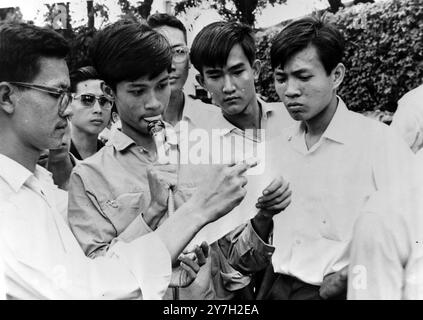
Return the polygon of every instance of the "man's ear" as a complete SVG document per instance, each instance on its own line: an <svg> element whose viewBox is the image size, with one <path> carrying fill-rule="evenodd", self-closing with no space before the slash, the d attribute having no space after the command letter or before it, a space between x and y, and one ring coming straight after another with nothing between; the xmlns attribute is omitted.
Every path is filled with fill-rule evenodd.
<svg viewBox="0 0 423 320"><path fill-rule="evenodd" d="M15 104L17 100L16 97L14 99L12 96L14 89L8 82L0 82L0 110L2 110L6 113L9 114L13 114L15 109Z"/></svg>
<svg viewBox="0 0 423 320"><path fill-rule="evenodd" d="M333 84L333 88L336 89L340 86L344 78L345 74L345 67L342 63L338 63L338 65L333 69L332 74Z"/></svg>
<svg viewBox="0 0 423 320"><path fill-rule="evenodd" d="M114 123L118 123L116 122L120 121L120 118L118 113L116 112L112 112L111 118Z"/></svg>
<svg viewBox="0 0 423 320"><path fill-rule="evenodd" d="M199 72L195 77L197 81L200 85L201 86L205 89L207 90L206 86L205 85L204 78Z"/></svg>
<svg viewBox="0 0 423 320"><path fill-rule="evenodd" d="M253 63L252 67L254 76L254 80L258 80L259 78L259 77L261 70L262 65L260 60L256 59Z"/></svg>

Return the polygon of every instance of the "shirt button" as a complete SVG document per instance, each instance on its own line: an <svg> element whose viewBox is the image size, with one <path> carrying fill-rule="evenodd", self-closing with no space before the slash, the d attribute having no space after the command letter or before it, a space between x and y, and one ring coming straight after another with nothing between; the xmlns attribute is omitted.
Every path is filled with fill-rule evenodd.
<svg viewBox="0 0 423 320"><path fill-rule="evenodd" d="M291 141L292 140L292 136L289 136L288 139L288 141Z"/></svg>
<svg viewBox="0 0 423 320"><path fill-rule="evenodd" d="M301 243L301 242L298 238L296 241L297 246L298 245L302 244Z"/></svg>

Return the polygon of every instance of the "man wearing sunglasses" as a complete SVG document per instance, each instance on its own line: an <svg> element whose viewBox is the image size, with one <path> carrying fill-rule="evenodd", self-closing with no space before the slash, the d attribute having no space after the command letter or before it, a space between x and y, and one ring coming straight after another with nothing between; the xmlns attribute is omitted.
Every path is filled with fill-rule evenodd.
<svg viewBox="0 0 423 320"><path fill-rule="evenodd" d="M169 284L171 276L171 263L176 261L179 254L196 233L209 222L217 219L228 212L241 201L245 194L243 187L246 182L243 173L250 167L246 164L239 164L223 168L184 204L155 231L129 242L116 241L105 256L95 260L85 257L66 221L67 193L57 188L46 170L36 164L42 150L58 147L61 143L67 126L67 119L72 113L69 105L73 97L68 90L70 85L68 69L64 58L70 50L65 39L54 31L22 23L13 23L0 25L0 250L4 263L7 296L13 299L94 299L133 298L160 299ZM155 186L154 192L167 194L168 184L156 170L148 170L148 181ZM194 270L189 276L194 277L198 268Z"/></svg>
<svg viewBox="0 0 423 320"><path fill-rule="evenodd" d="M71 140L70 151L75 158L79 160L85 159L93 155L104 146L104 143L98 139L99 135L108 124L110 120L113 101L103 94L101 86L103 82L100 78L96 70L91 66L85 66L70 73L71 85L71 90L74 94L74 102L71 104L73 113L71 120Z"/></svg>

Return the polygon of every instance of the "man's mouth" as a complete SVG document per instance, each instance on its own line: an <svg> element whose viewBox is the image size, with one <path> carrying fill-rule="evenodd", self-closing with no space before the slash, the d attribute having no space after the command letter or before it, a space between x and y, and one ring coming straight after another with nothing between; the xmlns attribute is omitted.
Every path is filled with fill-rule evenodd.
<svg viewBox="0 0 423 320"><path fill-rule="evenodd" d="M235 101L239 99L238 97L227 97L229 98L225 98L224 100L226 103L230 103Z"/></svg>
<svg viewBox="0 0 423 320"><path fill-rule="evenodd" d="M156 121L158 120L162 120L162 116L160 113L159 115L148 117L144 117L144 120L148 122Z"/></svg>
<svg viewBox="0 0 423 320"><path fill-rule="evenodd" d="M104 123L102 119L93 119L89 121L92 123L98 125L100 125Z"/></svg>

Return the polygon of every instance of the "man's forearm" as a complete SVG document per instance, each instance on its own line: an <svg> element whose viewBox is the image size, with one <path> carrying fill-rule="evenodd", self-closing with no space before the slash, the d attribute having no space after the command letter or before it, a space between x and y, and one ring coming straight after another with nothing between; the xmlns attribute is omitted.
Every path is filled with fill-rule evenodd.
<svg viewBox="0 0 423 320"><path fill-rule="evenodd" d="M195 235L207 222L204 218L202 212L198 212L199 209L186 203L182 206L172 215L161 224L155 231L166 246L171 256L172 264L176 261L179 255L192 239Z"/></svg>

